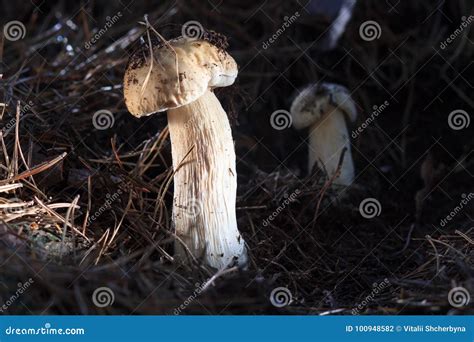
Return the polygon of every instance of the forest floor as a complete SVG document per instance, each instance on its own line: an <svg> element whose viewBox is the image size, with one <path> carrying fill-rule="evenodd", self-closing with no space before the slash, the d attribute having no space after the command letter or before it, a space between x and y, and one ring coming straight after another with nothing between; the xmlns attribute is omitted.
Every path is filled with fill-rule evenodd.
<svg viewBox="0 0 474 342"><path fill-rule="evenodd" d="M474 230L473 181L474 169L472 128L453 130L448 123L448 113L461 109L473 113L472 92L474 39L466 33L443 50L438 47L459 25L459 19L472 13L467 1L454 1L437 8L435 4L399 4L394 12L381 1L360 1L338 46L333 51L318 51L318 41L329 23L315 20L298 2L264 2L262 6L240 1L226 1L216 10L209 6L191 6L166 1L152 8L140 0L125 8L118 1L104 9L98 4L78 7L59 1L40 16L31 3L5 9L6 17L12 13L26 26L26 37L14 42L4 38L0 43L3 76L0 81L2 131L0 139L0 314L443 314L450 313L473 314L472 304L456 305L456 296L474 295ZM172 188L171 152L165 114L136 119L129 114L123 102L122 79L128 57L138 46L145 29L138 23L146 12L155 28L168 39L179 34L182 23L198 18L207 27L229 37L229 51L241 65L237 85L217 92L232 121L237 155L238 187L237 210L238 224L249 249L250 262L247 271L234 268L217 274L199 265L185 266L173 260L174 233L171 226ZM292 96L300 87L320 79L343 84L351 91L361 113L353 129L362 125L378 105L390 103L352 142L357 174L355 184L346 188L333 186L322 172L307 173L306 132L273 129L269 117L277 109L288 109ZM359 26L369 19L381 25L381 38L369 42L360 38ZM277 31L285 17L298 12L298 20L269 48L261 45ZM99 290L114 301L104 306L92 300ZM365 213L360 203L372 202L375 213ZM97 112L105 118L99 123L93 120ZM98 38L92 28L105 28Z"/></svg>

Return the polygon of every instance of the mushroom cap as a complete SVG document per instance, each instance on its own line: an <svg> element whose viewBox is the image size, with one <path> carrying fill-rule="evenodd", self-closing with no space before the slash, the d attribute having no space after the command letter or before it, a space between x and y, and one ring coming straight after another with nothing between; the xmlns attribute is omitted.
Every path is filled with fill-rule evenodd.
<svg viewBox="0 0 474 342"><path fill-rule="evenodd" d="M351 97L349 91L343 86L331 83L316 83L308 86L296 97L291 106L292 124L297 129L302 129L306 127L311 126L327 114L329 115L336 110L341 110L351 122L355 122L357 115L357 111L355 103Z"/></svg>
<svg viewBox="0 0 474 342"><path fill-rule="evenodd" d="M182 106L193 102L205 93L209 88L224 87L233 84L238 73L238 68L234 59L225 51L205 40L191 40L181 37L167 42L170 43L153 47L153 64L151 60L149 49L141 49L130 57L124 77L124 96L127 109L135 116L140 117Z"/></svg>

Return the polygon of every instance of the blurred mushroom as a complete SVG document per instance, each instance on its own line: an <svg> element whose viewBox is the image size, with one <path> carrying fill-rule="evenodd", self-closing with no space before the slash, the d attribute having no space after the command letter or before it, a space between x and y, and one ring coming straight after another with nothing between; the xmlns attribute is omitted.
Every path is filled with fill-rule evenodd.
<svg viewBox="0 0 474 342"><path fill-rule="evenodd" d="M309 85L296 97L291 106L291 111L293 126L297 129L302 129L310 126L309 137L309 172L317 162L319 167L325 170L330 177L337 171L339 160L344 149L347 149L341 166L340 175L334 180L334 184L349 185L354 181L354 167L351 153L350 140L345 119L346 116L351 122L355 121L357 114L355 104L346 88L339 85L327 83Z"/></svg>
<svg viewBox="0 0 474 342"><path fill-rule="evenodd" d="M236 194L237 180L234 145L227 115L213 91L214 88L228 86L234 83L238 70L235 60L223 49L216 46L205 40L191 40L184 38L178 38L153 48L153 58L149 58L147 51L140 51L130 58L124 78L124 97L128 109L136 118L167 110L172 149L174 181L173 220L177 236L186 245L176 241L176 256L182 260L186 258L186 249L196 258L203 257L206 264L212 267L220 269L234 264L245 265L247 257L244 241L238 230L236 219Z"/></svg>

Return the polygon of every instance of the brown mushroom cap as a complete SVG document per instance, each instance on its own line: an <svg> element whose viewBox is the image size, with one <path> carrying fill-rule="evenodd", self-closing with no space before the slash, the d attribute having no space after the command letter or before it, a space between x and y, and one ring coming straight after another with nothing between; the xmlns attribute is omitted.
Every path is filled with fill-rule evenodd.
<svg viewBox="0 0 474 342"><path fill-rule="evenodd" d="M236 62L228 53L205 40L189 40L181 37L168 42L172 49L166 45L157 46L153 48L153 66L150 73L151 57L148 49L139 50L129 59L124 78L124 95L127 108L133 115L138 117L179 107L193 102L205 93L209 88L224 87L233 84L237 76L238 70Z"/></svg>

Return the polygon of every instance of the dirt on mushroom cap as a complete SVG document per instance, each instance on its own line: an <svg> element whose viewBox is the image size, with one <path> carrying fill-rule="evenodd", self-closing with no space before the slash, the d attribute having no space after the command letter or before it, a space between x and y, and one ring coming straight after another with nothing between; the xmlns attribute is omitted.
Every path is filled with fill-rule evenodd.
<svg viewBox="0 0 474 342"><path fill-rule="evenodd" d="M131 57L128 63L124 79L124 94L127 107L132 114L138 117L185 105L195 100L209 88L226 86L233 83L237 74L237 65L235 61L223 48L227 46L227 41L225 37L217 33L207 32L202 39L192 41L182 37L171 40L165 44L156 44L153 49L153 61L150 57L150 50L142 48Z"/></svg>

